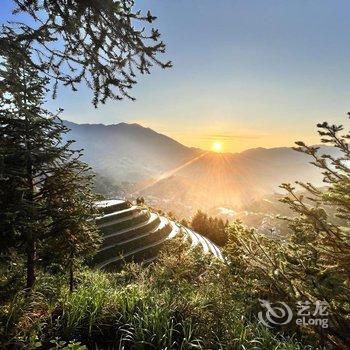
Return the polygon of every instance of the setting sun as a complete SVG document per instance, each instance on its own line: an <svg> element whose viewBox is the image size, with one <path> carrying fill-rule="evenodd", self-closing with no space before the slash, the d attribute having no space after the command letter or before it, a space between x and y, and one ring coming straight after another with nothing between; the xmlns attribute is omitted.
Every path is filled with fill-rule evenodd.
<svg viewBox="0 0 350 350"><path fill-rule="evenodd" d="M222 144L217 142L215 143L213 143L212 147L213 151L217 152L221 152L222 148Z"/></svg>

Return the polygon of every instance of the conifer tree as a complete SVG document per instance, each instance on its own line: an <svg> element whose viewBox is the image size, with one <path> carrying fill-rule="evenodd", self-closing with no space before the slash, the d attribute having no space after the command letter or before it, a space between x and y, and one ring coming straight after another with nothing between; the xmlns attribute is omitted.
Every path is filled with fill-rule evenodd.
<svg viewBox="0 0 350 350"><path fill-rule="evenodd" d="M205 213L199 210L193 217L191 221L191 227L196 231L202 234L220 246L224 246L227 242L227 237L226 230L229 225L228 221L224 222L222 218L210 217Z"/></svg>
<svg viewBox="0 0 350 350"><path fill-rule="evenodd" d="M61 208L62 201L74 201L76 208L82 208L80 215L85 218L92 215L92 205L91 196L83 197L88 191L88 185L83 192L79 183L82 179L86 170L86 166L80 163L75 151L69 149L72 142L62 143L62 134L68 130L56 115L51 114L43 108L47 79L39 77L38 71L25 61L19 53L27 54L26 47L21 50L11 51L1 64L0 75L0 177L1 194L0 199L1 250L1 254L7 254L11 249L26 256L27 281L25 286L29 292L34 285L36 277L36 270L38 249L43 250L48 237L53 234L64 235L65 230L54 230L60 219L58 213L68 212ZM65 226L77 235L81 235L80 231L74 231L67 222ZM95 242L96 236L91 234L90 239ZM89 225L89 232L93 232L93 226ZM79 216L76 212L74 217ZM56 197L56 201L51 200Z"/></svg>
<svg viewBox="0 0 350 350"><path fill-rule="evenodd" d="M74 270L76 266L95 252L100 242L100 237L92 217L96 212L95 202L96 197L91 189L93 186L93 175L89 172L90 168L79 160L82 153L78 152L75 156L70 158L51 176L46 181L45 186L47 193L47 204L50 209L52 222L47 238L44 243L44 252L45 256L44 260L46 264L52 262L58 263L69 271L69 279L70 291L73 291L74 283Z"/></svg>
<svg viewBox="0 0 350 350"><path fill-rule="evenodd" d="M152 66L159 66L163 68L171 67L171 62L164 62L160 60L158 55L165 52L165 45L160 39L160 32L155 28L148 28L157 19L149 11L144 14L134 9L134 0L13 0L15 7L15 14L24 13L32 19L27 22L4 23L0 31L0 56L10 51L16 50L22 45L30 45L32 49L25 58L29 64L33 65L45 75L50 78L55 85L55 94L58 82L75 90L81 81L94 91L93 102L95 106L100 102L104 103L108 98L117 99L129 98L133 99L129 91L136 82L136 73L149 74Z"/></svg>
<svg viewBox="0 0 350 350"><path fill-rule="evenodd" d="M49 163L56 158L56 149L53 147L59 136L60 132L59 128L53 130L49 119L53 117L41 108L44 95L46 91L44 87L46 80L38 77L35 70L22 62L19 56L12 52L1 65L0 78L0 118L1 138L0 142L1 156L1 224L3 228L2 233L3 249L14 247L18 250L25 252L27 259L27 288L31 289L35 282L35 269L37 245L46 225L42 210L40 193L37 189L50 169Z"/></svg>
<svg viewBox="0 0 350 350"><path fill-rule="evenodd" d="M314 305L317 301L326 302L328 306L329 328L318 326L302 329L311 333L318 331L322 347L326 341L337 348L345 349L350 346L350 232L350 169L349 164L350 158L349 133L344 133L343 125L331 125L325 122L318 125L322 143L332 147L333 152L322 153L319 146L310 146L298 141L295 150L311 156L311 163L322 171L325 188L319 188L310 183L282 184L282 188L287 191L287 196L281 201L288 205L295 216L283 218L289 223L289 232L282 237L271 238L257 232L253 229L244 228L239 222L230 227L229 243L226 248L231 262L232 271L239 276L241 283L251 290L255 292L256 299L269 297L270 301L283 301L295 304L299 302Z"/></svg>
<svg viewBox="0 0 350 350"><path fill-rule="evenodd" d="M349 228L350 222L350 148L349 144L350 136L348 132L344 134L344 127L340 125L332 125L326 122L317 125L322 144L333 147L337 151L335 156L322 153L319 146L309 146L302 142L297 142L295 150L309 156L313 165L321 170L326 188L320 189L310 183L295 182L300 186L302 192L288 183L281 186L288 194L283 200L297 216L292 218L285 218L289 223L291 234L290 246L284 252L283 260L285 267L282 271L290 281L291 286L287 291L292 300L307 300L314 304L317 300L328 302L330 311L330 325L327 331L327 340L337 346L350 346L350 232Z"/></svg>

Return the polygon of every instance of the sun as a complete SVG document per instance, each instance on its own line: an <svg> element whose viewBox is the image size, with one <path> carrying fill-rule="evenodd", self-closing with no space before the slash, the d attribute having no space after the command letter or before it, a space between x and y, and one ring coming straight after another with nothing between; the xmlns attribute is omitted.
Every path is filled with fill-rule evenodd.
<svg viewBox="0 0 350 350"><path fill-rule="evenodd" d="M214 143L213 143L212 147L213 151L218 152L216 153L220 153L222 150L222 143L216 142Z"/></svg>

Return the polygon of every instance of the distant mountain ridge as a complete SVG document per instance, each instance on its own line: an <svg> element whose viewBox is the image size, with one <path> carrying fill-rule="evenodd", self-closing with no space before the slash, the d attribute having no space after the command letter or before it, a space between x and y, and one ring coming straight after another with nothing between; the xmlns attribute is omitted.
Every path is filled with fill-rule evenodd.
<svg viewBox="0 0 350 350"><path fill-rule="evenodd" d="M133 182L142 181L177 166L203 151L187 147L174 140L169 137L137 124L132 124L122 123L110 125L98 124L78 124L67 121L63 123L71 130L66 138L76 140L75 148L84 148L84 160L92 166L96 171L100 172L116 181L126 181Z"/></svg>
<svg viewBox="0 0 350 350"><path fill-rule="evenodd" d="M76 140L75 148L84 148L84 158L93 168L98 173L113 180L114 183L122 182L139 183L136 194L146 197L152 204L165 210L178 211L189 211L201 208L206 210L217 206L242 207L264 196L278 191L278 187L282 182L307 181L322 186L321 176L315 167L309 164L310 159L306 155L287 147L249 149L240 153L215 153L187 147L169 137L137 124L118 123L113 125L93 124L77 124L69 122L64 122L71 130L66 138ZM334 154L334 149L327 147L323 147L322 152Z"/></svg>

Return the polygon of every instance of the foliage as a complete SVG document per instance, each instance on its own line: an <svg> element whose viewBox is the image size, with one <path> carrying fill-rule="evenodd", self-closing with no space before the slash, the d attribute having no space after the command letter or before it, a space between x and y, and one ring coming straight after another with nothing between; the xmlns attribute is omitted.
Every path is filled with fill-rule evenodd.
<svg viewBox="0 0 350 350"><path fill-rule="evenodd" d="M323 329L316 327L312 329L305 328L300 331L308 333L315 331L319 334L320 340L338 348L348 348L350 344L349 332L350 326L350 233L349 229L350 207L350 171L349 167L350 153L348 142L350 134L342 135L343 127L326 123L318 124L322 143L338 148L340 157L319 154L319 147L305 145L303 142L297 142L297 151L307 154L312 158L312 164L321 170L327 187L323 191L308 183L297 182L304 193L297 192L294 186L287 184L280 186L289 193L282 201L288 205L295 215L291 218L283 218L289 223L290 233L282 240L272 239L258 234L253 230L249 230L237 223L232 227L227 251L232 263L232 272L238 275L243 285L250 285L258 297L295 303L302 301L314 303L318 300L325 301L330 305L329 328ZM245 278L241 278L241 271L245 271Z"/></svg>
<svg viewBox="0 0 350 350"><path fill-rule="evenodd" d="M51 223L48 236L44 238L44 243L47 248L43 253L43 258L45 265L51 262L58 263L70 271L70 289L73 290L73 281L74 265L91 256L96 252L100 242L100 236L97 230L93 217L96 211L95 206L95 201L96 197L91 190L93 177L86 174L89 169L87 165L79 161L78 158L70 158L57 169L46 181L45 186L48 191L47 201L50 208L54 208L51 214Z"/></svg>
<svg viewBox="0 0 350 350"><path fill-rule="evenodd" d="M220 218L212 217L208 217L208 215L199 210L192 219L190 225L196 232L200 233L208 238L215 243L220 246L224 246L227 242L227 238L226 231L227 227L229 226L228 221L224 221Z"/></svg>
<svg viewBox="0 0 350 350"><path fill-rule="evenodd" d="M65 261L70 261L77 255L85 256L92 251L97 238L94 224L91 220L93 213L93 198L90 188L91 178L86 175L89 167L79 160L81 153L70 148L72 142L62 143L62 134L68 131L59 118L43 108L47 79L40 78L36 69L22 60L22 56L11 54L1 63L0 74L0 191L1 255L11 261L17 255L26 254L27 280L27 288L31 289L35 282L35 266L44 255L59 256ZM59 250L51 243L59 241ZM52 254L53 249L59 254Z"/></svg>
<svg viewBox="0 0 350 350"><path fill-rule="evenodd" d="M226 266L195 249L191 250L180 236L166 245L157 262L147 267L132 263L128 265L119 273L106 273L88 270L79 272L77 289L70 294L62 280L63 276L42 276L29 302L19 293L15 299L2 307L0 313L0 336L8 348L13 347L25 348L31 339L36 339L45 348L54 341L65 342L72 341L79 342L91 349L103 348L120 349L210 349L284 349L293 350L306 348L294 338L287 339L280 335L274 334L252 320L245 318L245 304L236 299L235 290L241 288ZM53 284L53 278L57 283L53 295L48 286Z"/></svg>
<svg viewBox="0 0 350 350"><path fill-rule="evenodd" d="M88 0L74 0L70 1L60 0L53 1L47 0L12 0L16 6L14 14L27 14L31 19L29 23L17 22L3 25L0 34L0 56L6 55L10 52L23 53L23 58L27 64L34 66L54 82L54 93L56 93L58 81L76 90L79 83L84 82L93 90L94 94L93 102L96 107L99 102L104 103L108 98L121 99L125 97L134 99L128 92L136 82L136 73L148 74L153 64L166 68L171 66L170 62L159 61L158 54L165 52L165 45L160 39L160 32L153 27L146 32L145 25L153 23L156 19L149 11L145 15L134 9L134 0ZM31 47L30 51L20 52L22 46Z"/></svg>

